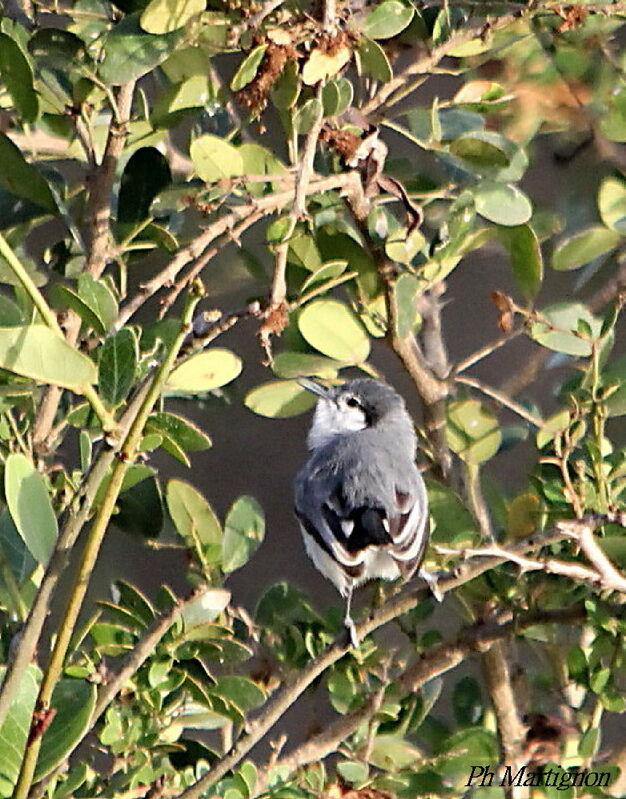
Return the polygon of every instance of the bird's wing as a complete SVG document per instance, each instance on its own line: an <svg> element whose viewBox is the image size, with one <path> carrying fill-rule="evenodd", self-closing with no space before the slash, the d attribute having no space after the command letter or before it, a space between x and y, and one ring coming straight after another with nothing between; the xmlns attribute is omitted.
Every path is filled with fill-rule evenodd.
<svg viewBox="0 0 626 799"><path fill-rule="evenodd" d="M296 486L296 513L307 533L333 558L345 567L354 567L363 563L368 552L372 547L384 550L398 562L402 573L408 576L417 568L424 552L428 537L428 514L425 488L420 476L410 488L396 488L391 502L376 504L370 502L354 503L346 497L339 482L321 479L310 474L307 480L299 481Z"/></svg>
<svg viewBox="0 0 626 799"><path fill-rule="evenodd" d="M317 544L337 562L348 568L361 566L365 557L365 550L349 551L348 542L354 530L354 521L345 513L334 485L327 480L310 476L305 480L297 478L295 488L295 512L305 532L313 538Z"/></svg>

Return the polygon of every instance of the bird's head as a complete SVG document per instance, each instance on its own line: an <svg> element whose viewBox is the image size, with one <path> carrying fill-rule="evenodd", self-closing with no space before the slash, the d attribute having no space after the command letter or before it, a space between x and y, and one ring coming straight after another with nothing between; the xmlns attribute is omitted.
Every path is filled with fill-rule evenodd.
<svg viewBox="0 0 626 799"><path fill-rule="evenodd" d="M406 414L404 402L394 389L382 382L369 378L355 379L337 386L325 386L314 380L302 377L299 382L302 387L319 397L309 436L309 447L315 448L338 435L343 435L378 426L393 417Z"/></svg>

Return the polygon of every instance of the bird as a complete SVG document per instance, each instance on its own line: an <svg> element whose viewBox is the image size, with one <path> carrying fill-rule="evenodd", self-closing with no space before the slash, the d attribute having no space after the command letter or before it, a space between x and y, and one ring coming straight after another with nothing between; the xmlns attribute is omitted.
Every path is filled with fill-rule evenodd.
<svg viewBox="0 0 626 799"><path fill-rule="evenodd" d="M351 612L351 602L354 589L373 579L393 580L412 577L421 564L429 537L429 515L426 488L415 462L417 444L414 426L401 396L389 384L370 378L352 379L340 385L325 385L311 378L299 378L299 385L318 397L307 440L309 456L294 480L294 509L301 529L306 551L316 568L332 582L346 601L344 622L352 646L358 648L359 640Z"/></svg>

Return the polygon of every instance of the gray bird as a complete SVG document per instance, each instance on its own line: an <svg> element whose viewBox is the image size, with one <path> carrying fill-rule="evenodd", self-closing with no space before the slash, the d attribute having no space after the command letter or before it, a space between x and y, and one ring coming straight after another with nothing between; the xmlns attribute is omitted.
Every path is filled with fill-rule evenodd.
<svg viewBox="0 0 626 799"><path fill-rule="evenodd" d="M317 569L332 582L346 599L345 623L353 646L358 646L358 639L350 611L353 589L372 579L409 579L421 564L429 534L429 519L425 486L415 464L416 442L414 427L403 400L391 387L379 381L367 378L351 380L340 386L326 387L313 380L301 379L299 384L319 397L308 437L309 457L295 479L295 511L300 523L306 550Z"/></svg>

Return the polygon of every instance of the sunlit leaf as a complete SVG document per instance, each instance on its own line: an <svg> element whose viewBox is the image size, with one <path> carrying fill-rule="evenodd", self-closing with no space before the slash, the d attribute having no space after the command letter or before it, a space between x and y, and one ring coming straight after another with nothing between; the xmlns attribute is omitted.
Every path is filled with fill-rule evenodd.
<svg viewBox="0 0 626 799"><path fill-rule="evenodd" d="M408 26L413 16L413 8L397 0L385 0L370 11L365 19L362 29L362 33L371 39L387 39L395 36Z"/></svg>
<svg viewBox="0 0 626 799"><path fill-rule="evenodd" d="M210 134L204 134L193 141L190 147L190 154L196 172L201 179L207 183L214 183L224 178L242 175L244 170L243 158L237 148L223 139Z"/></svg>
<svg viewBox="0 0 626 799"><path fill-rule="evenodd" d="M340 361L348 363L361 363L367 360L370 352L370 343L366 332L355 314L342 302L332 299L320 299L307 304L298 316L298 327L303 336L309 344L323 354Z"/></svg>
<svg viewBox="0 0 626 799"><path fill-rule="evenodd" d="M517 226L528 222L532 214L532 206L527 196L518 188L510 184L499 183L485 180L480 183L474 191L476 210L483 217L497 224L507 226Z"/></svg>
<svg viewBox="0 0 626 799"><path fill-rule="evenodd" d="M315 404L315 398L311 393L305 390L294 380L279 380L264 383L251 390L244 399L244 404L255 413L272 418L285 418L301 414L310 409Z"/></svg>
<svg viewBox="0 0 626 799"><path fill-rule="evenodd" d="M601 218L605 225L615 231L623 235L626 235L626 182L620 177L609 176L603 180L599 188L597 201Z"/></svg>
<svg viewBox="0 0 626 799"><path fill-rule="evenodd" d="M141 15L140 20L141 28L151 34L165 34L176 30L182 27L194 16L205 10L206 6L205 0L151 0Z"/></svg>
<svg viewBox="0 0 626 799"><path fill-rule="evenodd" d="M176 529L191 550L195 548L197 543L201 548L211 544L211 551L214 559L221 554L222 531L221 526L213 510L201 493L188 483L178 480L170 480L167 485L166 492L166 499L168 510Z"/></svg>
<svg viewBox="0 0 626 799"><path fill-rule="evenodd" d="M232 91L238 91L253 80L264 57L267 49L267 44L255 46L245 57L231 80L230 87Z"/></svg>
<svg viewBox="0 0 626 799"><path fill-rule="evenodd" d="M461 400L452 402L448 405L447 414L448 424L446 430L449 447L468 463L479 464L490 459L498 451L502 438L501 430L495 417L477 400Z"/></svg>
<svg viewBox="0 0 626 799"><path fill-rule="evenodd" d="M11 453L5 461L4 485L7 504L16 528L36 561L45 566L48 562L58 535L58 525L51 503L45 479L41 473L37 471L31 461L20 453Z"/></svg>
<svg viewBox="0 0 626 799"><path fill-rule="evenodd" d="M351 60L352 53L348 46L343 46L331 52L328 52L321 48L317 47L311 51L301 73L303 82L307 85L311 86L334 76Z"/></svg>
<svg viewBox="0 0 626 799"><path fill-rule="evenodd" d="M222 571L231 572L245 564L260 545L263 540L265 532L265 519L262 507L253 497L243 496L235 501L228 512L224 524L224 531L222 561Z"/></svg>
<svg viewBox="0 0 626 799"><path fill-rule="evenodd" d="M172 391L180 392L199 393L207 392L225 385L233 380L242 372L242 361L230 351L222 348L212 348L197 354L185 361L172 372L167 381L166 388Z"/></svg>
<svg viewBox="0 0 626 799"><path fill-rule="evenodd" d="M587 356L591 354L592 342L579 333L579 324L581 320L588 325L595 336L599 334L601 326L601 321L591 313L587 307L581 303L570 303L566 302L556 304L542 309L541 315L545 321L539 321L532 324L530 331L532 338L543 346L555 351L577 356Z"/></svg>
<svg viewBox="0 0 626 799"><path fill-rule="evenodd" d="M561 241L554 250L551 263L553 269L560 271L576 269L616 248L620 242L621 238L620 234L613 230L599 226L595 226L579 232Z"/></svg>
<svg viewBox="0 0 626 799"><path fill-rule="evenodd" d="M22 674L12 700L5 720L0 729L0 788L2 795L8 797L12 795L12 787L16 782L19 774L23 752L26 744L39 687L41 672L37 666L30 664ZM0 679L4 679L6 667L0 665Z"/></svg>

